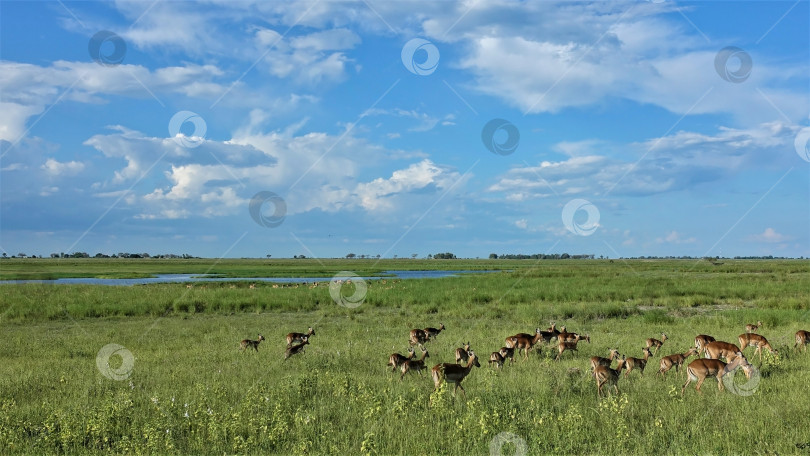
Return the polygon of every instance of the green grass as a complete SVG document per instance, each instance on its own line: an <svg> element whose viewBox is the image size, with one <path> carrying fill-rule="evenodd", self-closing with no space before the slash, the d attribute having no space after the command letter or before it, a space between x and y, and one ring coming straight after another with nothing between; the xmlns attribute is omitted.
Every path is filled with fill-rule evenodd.
<svg viewBox="0 0 810 456"><path fill-rule="evenodd" d="M802 454L801 445L810 442L810 398L807 393L810 354L792 351L794 331L810 328L810 265L800 261L732 262L717 267L699 262L671 261L479 262L479 269L501 268L513 271L443 279L370 282L367 297L355 310L335 305L326 287L274 287L270 284L213 283L188 289L182 283L131 287L28 285L0 285L0 453L264 454L487 454L499 433L512 433L525 441L529 454L659 454L664 451L680 454ZM512 334L546 326L552 321L593 338L557 363L548 347L497 372L484 362L465 379L466 398L443 389L434 394L430 377L411 374L401 381L385 367L389 353L406 351L408 329L446 324L447 329L428 345L428 365L453 361L453 350L467 340L484 360ZM757 391L749 397L717 392L717 383L709 378L698 395L691 384L682 398L683 373L669 372L666 379L654 378L660 356L685 351L702 332L734 343L746 323L763 320L762 333L781 351L778 357L765 356ZM635 372L619 381L620 395L598 400L587 360L613 347L638 358L645 340L664 331L670 338L641 377ZM111 342L124 346L135 358L128 378L118 381L105 377L95 364L100 349ZM305 353L282 362L286 332L303 331L310 325L317 331ZM261 333L267 338L256 353L239 353L239 340ZM333 261L328 270L353 270L356 261ZM121 358L113 355L109 366L120 369ZM305 261L302 269L317 269L317 263ZM505 444L502 453L510 455L515 446Z"/></svg>

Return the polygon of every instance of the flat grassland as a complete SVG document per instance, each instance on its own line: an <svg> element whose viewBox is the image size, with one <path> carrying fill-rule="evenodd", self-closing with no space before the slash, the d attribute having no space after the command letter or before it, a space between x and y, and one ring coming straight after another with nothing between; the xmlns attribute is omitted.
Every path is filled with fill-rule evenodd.
<svg viewBox="0 0 810 456"><path fill-rule="evenodd" d="M807 260L709 262L682 260L558 260L554 261L446 260L30 260L0 260L0 279L75 277L143 277L158 273L211 273L226 277L331 276L345 269L364 276L400 269L501 270L441 279L369 280L365 297L356 309L335 304L325 283L315 287L244 281L114 287L94 285L0 284L0 454L97 454L109 452L135 454L544 454L810 454L810 353L793 350L795 331L810 328L810 264ZM707 378L700 395L691 383L682 397L685 369L656 377L660 356L685 352L699 333L735 343L747 323L763 322L759 330L780 353L764 353L762 364L749 347L744 352L759 370L749 381L739 371L722 394L715 379ZM391 352L405 353L410 328L437 327L442 322L447 329L427 345L427 365L454 361L454 349L469 341L483 364L473 369L454 398L451 386L435 392L429 375L409 374L402 380L385 365ZM546 327L552 322L576 332L590 334L592 343L580 342L577 351L554 361L551 347L544 345L498 372L485 361L512 334ZM628 356L641 357L645 339L669 335L657 357L651 358L642 378L636 371L618 381L620 394L598 399L588 360L615 347ZM305 353L283 360L286 333L305 331L311 325L316 333ZM239 351L240 340L265 335L257 351ZM124 347L106 363L102 348L110 343ZM341 287L343 295L353 295L354 284Z"/></svg>

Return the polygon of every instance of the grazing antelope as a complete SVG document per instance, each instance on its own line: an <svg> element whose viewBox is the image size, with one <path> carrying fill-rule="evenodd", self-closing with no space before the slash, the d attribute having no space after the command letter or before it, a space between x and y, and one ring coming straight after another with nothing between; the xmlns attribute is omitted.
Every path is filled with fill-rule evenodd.
<svg viewBox="0 0 810 456"><path fill-rule="evenodd" d="M628 357L625 362L624 367L626 370L624 376L626 378L632 370L637 368L639 371L641 376L643 377L643 372L646 366L648 358L652 355L652 352L646 347L642 349L644 357L640 358Z"/></svg>
<svg viewBox="0 0 810 456"><path fill-rule="evenodd" d="M756 331L762 326L762 322L758 320L756 324L746 324L745 329L747 334L748 333L752 333Z"/></svg>
<svg viewBox="0 0 810 456"><path fill-rule="evenodd" d="M610 349L608 358L594 356L590 358L591 367L592 371L595 371L596 367L601 365L602 366L610 367L614 359L618 358L620 355L617 349Z"/></svg>
<svg viewBox="0 0 810 456"><path fill-rule="evenodd" d="M257 340L253 340L247 339L241 341L240 346L240 351L244 351L245 349L249 347L253 348L257 353L258 347L261 341L265 340L264 335L263 337L260 333Z"/></svg>
<svg viewBox="0 0 810 456"><path fill-rule="evenodd" d="M668 337L665 333L661 333L662 340L658 340L653 338L650 338L646 340L646 344L647 348L652 348L653 346L655 347L655 351L652 355L656 355L658 351L666 340L668 339Z"/></svg>
<svg viewBox="0 0 810 456"><path fill-rule="evenodd" d="M415 354L413 347L409 347L408 351L409 355L407 357L402 355L398 353L391 354L389 358L388 366L393 366L392 372L395 372L397 368L400 368L403 363L414 358Z"/></svg>
<svg viewBox="0 0 810 456"><path fill-rule="evenodd" d="M717 341L709 343L705 347L705 357L709 359L716 359L725 358L729 362L731 361L731 357L738 356L743 356L742 352L736 345L721 341Z"/></svg>
<svg viewBox="0 0 810 456"><path fill-rule="evenodd" d="M676 369L676 374L679 370L679 367L685 362L688 357L694 355L698 353L698 350L695 348L690 348L688 351L682 354L674 354L664 357L660 361L660 367L658 372L663 378L665 373L670 370L674 366Z"/></svg>
<svg viewBox="0 0 810 456"><path fill-rule="evenodd" d="M620 374L625 362L625 358L623 355L618 362L617 368L613 369L608 366L598 365L594 371L594 376L596 380L598 392L598 397L603 395L602 387L606 384L612 385L615 389L617 396L619 392L617 384Z"/></svg>
<svg viewBox="0 0 810 456"><path fill-rule="evenodd" d="M523 334L514 336L512 338L517 340L514 343L514 348L516 348L519 354L520 350L523 350L524 354L524 359L528 361L528 351L532 349L542 337L541 330L537 327L535 337L525 337Z"/></svg>
<svg viewBox="0 0 810 456"><path fill-rule="evenodd" d="M443 379L448 382L454 383L454 388L453 393L455 396L455 391L461 387L466 399L466 392L460 384L463 380L471 371L473 366L480 367L477 357L473 351L468 352L468 361L466 367L458 364L443 363L435 365L431 370L431 374L434 381L434 391L438 389Z"/></svg>
<svg viewBox="0 0 810 456"><path fill-rule="evenodd" d="M724 386L721 378L728 373L734 371L739 367L743 367L747 377L750 376L751 366L743 356L739 356L731 355L732 358L728 364L716 359L697 359L691 362L687 367L687 380L682 389L682 396L686 387L693 381L697 381L696 390L700 393L700 388L705 379L709 376L713 376L717 378L719 391L724 391Z"/></svg>
<svg viewBox="0 0 810 456"><path fill-rule="evenodd" d="M290 357L294 355L299 353L303 353L305 346L309 344L308 338L305 334L301 340L301 344L291 346L285 350L284 361L285 361Z"/></svg>
<svg viewBox="0 0 810 456"><path fill-rule="evenodd" d="M778 355L778 351L773 348L766 338L760 335L752 333L746 333L738 336L738 338L740 345L740 350L744 350L748 346L756 347L755 354L759 354L760 363L762 363L762 349L764 348L768 349L771 354Z"/></svg>
<svg viewBox="0 0 810 456"><path fill-rule="evenodd" d="M577 351L577 344L579 340L579 334L571 342L561 339L560 338L557 348L558 354L554 360L559 361L561 355L566 351L573 351L571 352Z"/></svg>
<svg viewBox="0 0 810 456"><path fill-rule="evenodd" d="M439 328L425 328L424 331L427 340L435 339L441 331L445 329L445 326L441 323L440 322Z"/></svg>
<svg viewBox="0 0 810 456"><path fill-rule="evenodd" d="M411 346L416 345L422 345L427 342L427 337L425 331L421 329L412 329L409 334L409 343Z"/></svg>
<svg viewBox="0 0 810 456"><path fill-rule="evenodd" d="M501 347L500 351L499 349L499 354L505 359L503 360L510 359L512 363L513 361L514 363L514 355L515 351L514 347Z"/></svg>
<svg viewBox="0 0 810 456"><path fill-rule="evenodd" d="M457 348L455 351L455 358L457 364L462 362L466 363L468 359L468 355L467 354L470 349L470 342L466 342L468 343L463 344L463 348Z"/></svg>
<svg viewBox="0 0 810 456"><path fill-rule="evenodd" d="M423 353L421 358L417 360L413 359L406 360L401 366L401 372L400 381L405 375L405 374L412 370L417 371L422 376L422 370L425 369L425 358L429 357L429 354L427 350L423 349Z"/></svg>
<svg viewBox="0 0 810 456"><path fill-rule="evenodd" d="M286 338L287 344L286 348L290 348L294 342L302 342L303 338L306 337L308 338L316 334L315 333L312 327L309 327L307 333L297 333L295 332L287 334Z"/></svg>
<svg viewBox="0 0 810 456"><path fill-rule="evenodd" d="M491 364L495 363L495 367L498 368L502 368L505 360L505 358L501 353L500 351L496 352L492 352L489 359L489 364Z"/></svg>
<svg viewBox="0 0 810 456"><path fill-rule="evenodd" d="M800 330L795 334L796 342L793 349L800 347L806 352L806 345L810 343L810 332L805 330Z"/></svg>
<svg viewBox="0 0 810 456"><path fill-rule="evenodd" d="M695 347L699 355L702 356L702 352L704 351L704 347L709 343L717 341L714 337L707 335L698 335L695 339Z"/></svg>
<svg viewBox="0 0 810 456"><path fill-rule="evenodd" d="M571 333L561 332L557 337L559 341L572 342L582 340L584 340L590 343L590 338L589 334L584 335L584 336L577 333Z"/></svg>

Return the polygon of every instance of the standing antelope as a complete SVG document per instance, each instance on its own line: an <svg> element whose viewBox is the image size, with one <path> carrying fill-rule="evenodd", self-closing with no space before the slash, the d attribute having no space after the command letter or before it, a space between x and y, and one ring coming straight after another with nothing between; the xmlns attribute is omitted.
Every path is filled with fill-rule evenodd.
<svg viewBox="0 0 810 456"><path fill-rule="evenodd" d="M520 350L523 350L524 354L524 359L528 361L528 351L532 349L542 337L541 330L537 327L535 337L524 337L527 335L518 335L512 337L516 340L513 347L517 349L519 355Z"/></svg>
<svg viewBox="0 0 810 456"><path fill-rule="evenodd" d="M626 370L624 377L626 378L633 369L637 368L643 378L643 372L646 366L648 358L652 355L651 351L646 347L642 349L644 357L640 358L628 357L625 362L624 367Z"/></svg>
<svg viewBox="0 0 810 456"><path fill-rule="evenodd" d="M505 360L505 358L501 353L500 351L496 352L492 352L489 359L489 364L491 364L495 363L495 367L498 368L502 368Z"/></svg>
<svg viewBox="0 0 810 456"><path fill-rule="evenodd" d="M795 334L796 342L793 349L800 347L806 352L806 345L810 343L810 331L800 330Z"/></svg>
<svg viewBox="0 0 810 456"><path fill-rule="evenodd" d="M771 354L777 355L778 351L773 348L766 338L760 335L752 333L745 333L738 336L738 338L740 345L740 350L744 350L748 346L756 347L755 354L759 354L760 363L762 363L762 349L764 348L768 349Z"/></svg>
<svg viewBox="0 0 810 456"><path fill-rule="evenodd" d="M299 333L293 332L286 335L287 344L286 348L290 348L294 342L298 342L298 343L302 342L304 337L308 338L316 334L315 333L312 327L309 327L307 333Z"/></svg>
<svg viewBox="0 0 810 456"><path fill-rule="evenodd" d="M676 369L676 374L679 370L679 367L685 362L688 357L693 355L698 352L696 348L690 348L688 351L682 354L674 354L664 357L660 361L660 368L658 372L663 378L665 373L670 370L674 366Z"/></svg>
<svg viewBox="0 0 810 456"><path fill-rule="evenodd" d="M602 365L598 365L594 371L594 376L596 380L598 391L598 397L603 395L602 387L606 384L612 385L615 389L617 396L619 392L617 384L620 374L625 362L625 357L622 357L618 362L617 368L613 369L607 366Z"/></svg>
<svg viewBox="0 0 810 456"><path fill-rule="evenodd" d="M757 321L757 323L755 324L746 324L745 329L747 334L748 333L752 333L759 329L762 325L762 321Z"/></svg>
<svg viewBox="0 0 810 456"><path fill-rule="evenodd" d="M736 345L721 341L715 341L706 345L704 350L706 359L716 359L725 358L729 363L733 356L743 356L742 352Z"/></svg>
<svg viewBox="0 0 810 456"><path fill-rule="evenodd" d="M697 381L696 390L700 393L700 388L705 379L709 376L715 376L718 381L718 390L723 392L724 388L722 377L742 366L746 373L746 376L750 376L750 371L751 367L747 360L742 356L731 355L732 358L728 364L716 359L697 359L691 362L687 367L687 380L682 389L682 396L686 387L693 381Z"/></svg>
<svg viewBox="0 0 810 456"><path fill-rule="evenodd" d="M402 355L398 353L391 354L389 358L388 366L393 366L392 372L395 372L397 368L400 368L403 363L414 358L415 354L413 347L409 347L408 351L409 355L407 357Z"/></svg>
<svg viewBox="0 0 810 456"><path fill-rule="evenodd" d="M263 337L260 333L257 340L253 340L247 339L241 341L240 346L240 351L244 351L245 349L249 347L253 348L258 353L258 347L261 341L265 340L264 335Z"/></svg>
<svg viewBox="0 0 810 456"><path fill-rule="evenodd" d="M514 356L515 348L513 347L501 347L500 351L499 349L499 354L505 359L503 360L510 359L512 363L513 361L514 363Z"/></svg>
<svg viewBox="0 0 810 456"><path fill-rule="evenodd" d="M427 337L425 331L421 329L412 329L409 334L409 343L411 346L416 345L422 345L427 341Z"/></svg>
<svg viewBox="0 0 810 456"><path fill-rule="evenodd" d="M466 342L468 343L463 344L463 348L457 348L455 351L455 357L456 363L467 362L468 358L467 354L470 349L470 342Z"/></svg>
<svg viewBox="0 0 810 456"><path fill-rule="evenodd" d="M309 344L308 338L305 334L302 339L300 344L291 346L285 350L284 361L285 361L290 357L294 355L299 353L303 353L305 346Z"/></svg>
<svg viewBox="0 0 810 456"><path fill-rule="evenodd" d="M423 354L421 358L417 360L413 359L406 360L401 366L401 372L400 381L405 375L405 374L412 370L417 371L422 376L422 370L425 369L425 358L429 357L428 351L423 348Z"/></svg>
<svg viewBox="0 0 810 456"><path fill-rule="evenodd" d="M591 367L592 371L595 371L596 367L601 365L602 366L610 367L614 359L618 358L620 355L617 349L610 349L608 358L594 356L590 358Z"/></svg>
<svg viewBox="0 0 810 456"><path fill-rule="evenodd" d="M440 322L439 328L426 328L424 329L425 335L427 340L434 339L436 338L441 331L445 329L445 326L441 323Z"/></svg>
<svg viewBox="0 0 810 456"><path fill-rule="evenodd" d="M717 341L714 337L707 335L698 335L695 339L695 347L699 355L702 356L702 352L704 351L704 347L709 343Z"/></svg>
<svg viewBox="0 0 810 456"><path fill-rule="evenodd" d="M455 391L461 387L466 399L466 392L460 384L463 380L471 371L473 366L480 367L477 357L473 351L468 352L468 362L466 366L457 364L443 363L435 365L431 370L431 374L434 381L434 391L438 389L443 379L448 382L454 383L454 388L453 393L455 396Z"/></svg>
<svg viewBox="0 0 810 456"><path fill-rule="evenodd" d="M655 351L652 355L656 355L658 351L666 340L668 339L668 337L665 333L661 333L662 340L658 340L653 338L650 338L646 340L646 344L647 348L652 348L653 346L655 347Z"/></svg>
<svg viewBox="0 0 810 456"><path fill-rule="evenodd" d="M571 352L577 351L577 344L579 340L579 334L570 342L565 340L561 338L559 340L558 347L557 345L558 354L554 360L559 361L561 355L566 351L573 351Z"/></svg>
<svg viewBox="0 0 810 456"><path fill-rule="evenodd" d="M558 340L561 333L566 333L564 325L560 330L556 330L556 323L552 322L550 327L546 331L539 331L545 343L549 343L553 338L558 338Z"/></svg>

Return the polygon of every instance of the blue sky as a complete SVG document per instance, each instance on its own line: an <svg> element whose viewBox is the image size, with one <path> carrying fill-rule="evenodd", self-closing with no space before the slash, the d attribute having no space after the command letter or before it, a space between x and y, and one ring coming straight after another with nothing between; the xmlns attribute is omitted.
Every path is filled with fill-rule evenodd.
<svg viewBox="0 0 810 456"><path fill-rule="evenodd" d="M461 257L485 257L490 253L585 253L612 257L740 255L810 256L810 10L808 1L730 2L619 1L601 2L430 1L138 2L0 1L0 248L9 255L83 251L91 254L124 252L181 253L210 257L340 257L349 253L387 256L452 252Z"/></svg>

